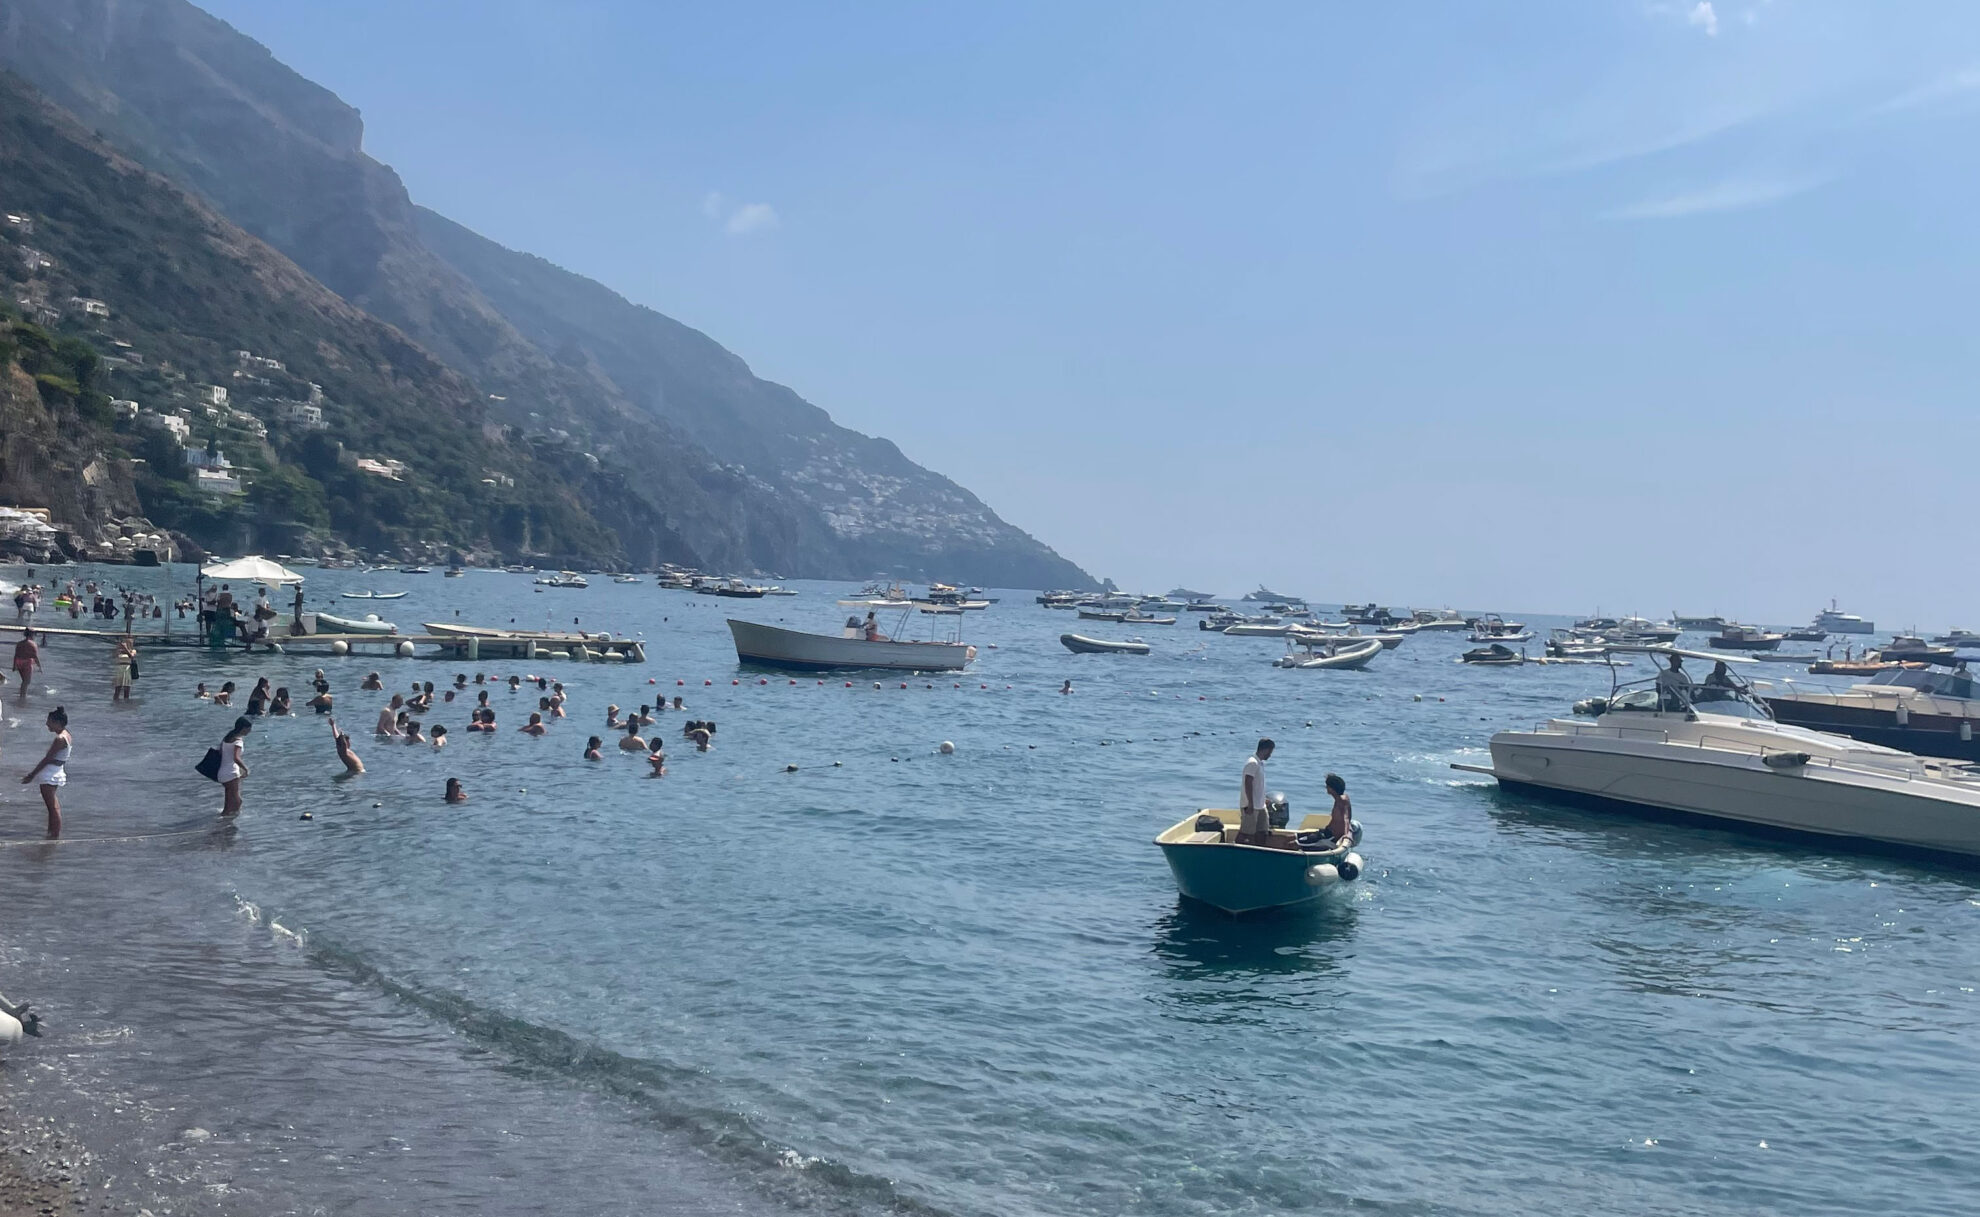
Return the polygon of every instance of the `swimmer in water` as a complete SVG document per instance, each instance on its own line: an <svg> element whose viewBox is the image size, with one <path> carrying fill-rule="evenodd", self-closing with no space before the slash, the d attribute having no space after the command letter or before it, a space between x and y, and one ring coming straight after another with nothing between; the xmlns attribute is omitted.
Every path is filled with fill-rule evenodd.
<svg viewBox="0 0 1980 1217"><path fill-rule="evenodd" d="M207 699L211 696L204 682L199 682L196 688L194 695L196 699Z"/></svg>
<svg viewBox="0 0 1980 1217"><path fill-rule="evenodd" d="M636 719L629 719L626 724L626 733L619 741L619 746L621 750L629 752L644 752L648 750L648 744L639 734L639 725Z"/></svg>
<svg viewBox="0 0 1980 1217"><path fill-rule="evenodd" d="M410 721L405 732L405 742L410 745L423 743L427 742L422 733L422 725L417 721Z"/></svg>
<svg viewBox="0 0 1980 1217"><path fill-rule="evenodd" d="M360 686L360 691L382 691L382 682L379 672L373 671L364 678Z"/></svg>
<svg viewBox="0 0 1980 1217"><path fill-rule="evenodd" d="M1070 695L1073 691L1072 683L1070 679L1066 679L1060 691L1061 695Z"/></svg>
<svg viewBox="0 0 1980 1217"><path fill-rule="evenodd" d="M446 781L444 795L444 801L449 804L460 804L468 801L468 797L459 778L449 777Z"/></svg>
<svg viewBox="0 0 1980 1217"><path fill-rule="evenodd" d="M430 732L431 747L437 750L445 746L447 738L447 728L443 725L437 725Z"/></svg>
<svg viewBox="0 0 1980 1217"><path fill-rule="evenodd" d="M403 699L395 693L387 707L381 709L374 730L375 735L390 736L399 734L398 722L403 704Z"/></svg>
<svg viewBox="0 0 1980 1217"><path fill-rule="evenodd" d="M223 683L220 689L212 698L213 704L223 706L231 705L231 698L235 688L234 682L228 681Z"/></svg>
<svg viewBox="0 0 1980 1217"><path fill-rule="evenodd" d="M518 691L520 687L521 681L519 677L512 674L508 679L508 684L509 688L512 693Z"/></svg>
<svg viewBox="0 0 1980 1217"><path fill-rule="evenodd" d="M339 731L333 716L328 721L332 732L338 758L344 764L346 771L345 776L356 776L365 772L365 767L353 748L348 734Z"/></svg>
<svg viewBox="0 0 1980 1217"><path fill-rule="evenodd" d="M616 730L622 726L619 716L619 706L615 704L608 704L606 728Z"/></svg>
<svg viewBox="0 0 1980 1217"><path fill-rule="evenodd" d="M547 734L547 728L542 721L542 714L532 711L527 724L518 729L521 733L529 734L536 738Z"/></svg>
<svg viewBox="0 0 1980 1217"><path fill-rule="evenodd" d="M588 738L583 758L588 761L602 761L601 747L603 738L594 735Z"/></svg>
<svg viewBox="0 0 1980 1217"><path fill-rule="evenodd" d="M651 748L647 756L651 768L650 777L662 777L666 775L664 750L662 741L656 737L651 744Z"/></svg>

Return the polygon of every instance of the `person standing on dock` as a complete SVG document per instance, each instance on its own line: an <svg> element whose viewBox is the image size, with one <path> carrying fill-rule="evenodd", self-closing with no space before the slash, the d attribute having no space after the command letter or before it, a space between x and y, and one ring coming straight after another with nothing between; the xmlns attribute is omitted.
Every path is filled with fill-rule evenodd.
<svg viewBox="0 0 1980 1217"><path fill-rule="evenodd" d="M12 666L18 677L20 685L19 699L25 700L29 690L29 683L35 669L41 666L39 650L31 627L24 627L22 639L15 645Z"/></svg>
<svg viewBox="0 0 1980 1217"><path fill-rule="evenodd" d="M1241 844L1266 844L1270 837L1270 823L1267 799L1265 764L1275 750L1274 740L1261 737L1252 756L1247 759L1243 767L1241 783L1240 826L1236 841Z"/></svg>

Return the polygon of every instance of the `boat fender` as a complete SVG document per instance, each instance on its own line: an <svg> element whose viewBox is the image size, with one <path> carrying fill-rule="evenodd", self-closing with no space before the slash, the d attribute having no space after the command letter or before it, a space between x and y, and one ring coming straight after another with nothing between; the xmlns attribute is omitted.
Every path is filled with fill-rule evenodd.
<svg viewBox="0 0 1980 1217"><path fill-rule="evenodd" d="M1899 728L1907 727L1909 722L1909 711L1907 706L1900 704L1896 707L1895 714L1895 723Z"/></svg>
<svg viewBox="0 0 1980 1217"><path fill-rule="evenodd" d="M1962 742L1970 742L1973 738L1973 727L1971 721L1962 721L1959 732L1959 737Z"/></svg>
<svg viewBox="0 0 1980 1217"><path fill-rule="evenodd" d="M345 641L340 639L332 642L331 647L331 655L340 657L348 655L350 649L349 644Z"/></svg>
<svg viewBox="0 0 1980 1217"><path fill-rule="evenodd" d="M943 755L953 755L955 752L955 746L953 742L944 740L939 744L938 751Z"/></svg>
<svg viewBox="0 0 1980 1217"><path fill-rule="evenodd" d="M1336 883L1344 877L1340 868L1332 864L1318 862L1307 869L1305 877L1308 884L1315 887L1323 887Z"/></svg>
<svg viewBox="0 0 1980 1217"><path fill-rule="evenodd" d="M1763 763L1778 770L1796 768L1806 765L1811 758L1807 752L1768 753L1762 757Z"/></svg>
<svg viewBox="0 0 1980 1217"><path fill-rule="evenodd" d="M396 652L399 657L406 658L412 657L415 651L414 644L409 641L402 641L397 645Z"/></svg>
<svg viewBox="0 0 1980 1217"><path fill-rule="evenodd" d="M1363 860L1358 853L1350 852L1336 865L1340 878L1347 881L1353 881L1360 877L1364 868Z"/></svg>

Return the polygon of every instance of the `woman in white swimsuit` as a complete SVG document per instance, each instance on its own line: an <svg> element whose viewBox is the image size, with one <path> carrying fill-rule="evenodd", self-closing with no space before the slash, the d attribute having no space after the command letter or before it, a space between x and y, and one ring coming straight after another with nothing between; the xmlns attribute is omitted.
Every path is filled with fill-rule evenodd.
<svg viewBox="0 0 1980 1217"><path fill-rule="evenodd" d="M237 815L242 809L241 781L250 772L244 761L244 739L253 729L252 719L243 716L238 718L221 743L221 760L216 779L224 786L223 816Z"/></svg>
<svg viewBox="0 0 1980 1217"><path fill-rule="evenodd" d="M64 707L58 706L47 715L47 728L54 736L42 759L22 780L22 784L37 784L47 812L47 837L52 840L60 837L62 824L58 791L67 784L65 765L71 754L72 739L67 729L67 717Z"/></svg>

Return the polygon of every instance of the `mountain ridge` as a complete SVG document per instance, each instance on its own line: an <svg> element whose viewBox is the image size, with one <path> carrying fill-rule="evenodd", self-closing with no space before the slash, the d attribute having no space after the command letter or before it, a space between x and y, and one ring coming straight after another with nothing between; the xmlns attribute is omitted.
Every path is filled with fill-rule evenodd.
<svg viewBox="0 0 1980 1217"><path fill-rule="evenodd" d="M362 152L362 117L333 93L291 71L261 45L184 0L0 0L0 58L141 162L184 183L351 303L393 326L481 389L494 418L529 434L561 437L620 476L626 492L609 510L629 561L652 562L666 533L687 538L711 565L833 577L893 574L1033 586L1092 585L1087 572L1000 518L966 489L909 461L893 444L843 428L790 389L754 378L745 362L710 338L580 276L495 244L414 204L395 172ZM503 276L521 273L557 287L557 298L583 314L583 325L502 288Z"/></svg>

